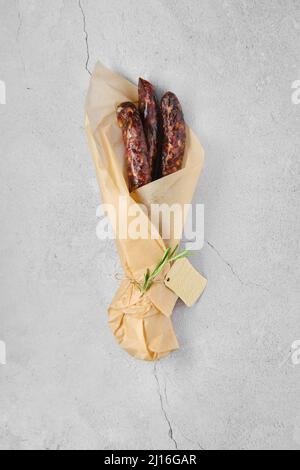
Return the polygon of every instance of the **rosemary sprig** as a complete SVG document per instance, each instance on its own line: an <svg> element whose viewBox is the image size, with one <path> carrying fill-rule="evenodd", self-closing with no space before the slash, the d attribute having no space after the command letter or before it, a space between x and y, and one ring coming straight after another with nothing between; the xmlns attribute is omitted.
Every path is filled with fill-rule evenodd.
<svg viewBox="0 0 300 470"><path fill-rule="evenodd" d="M155 279L159 276L166 266L166 265L171 264L180 259L185 258L192 254L187 250L177 253L179 246L178 244L172 252L170 247L166 250L163 257L157 265L152 273L149 269L147 271L144 276L144 283L140 287L141 295L144 296L146 292L150 289L155 281Z"/></svg>

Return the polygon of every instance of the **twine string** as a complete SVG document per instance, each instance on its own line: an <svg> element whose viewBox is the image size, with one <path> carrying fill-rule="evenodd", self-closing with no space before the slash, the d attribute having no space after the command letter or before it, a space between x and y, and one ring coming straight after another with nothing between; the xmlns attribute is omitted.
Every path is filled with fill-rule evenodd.
<svg viewBox="0 0 300 470"><path fill-rule="evenodd" d="M160 276L168 265L172 266L174 263L180 259L188 257L191 253L189 251L185 250L179 253L177 253L179 246L177 245L173 251L169 248L165 251L164 255L155 268L153 272L148 268L145 274L144 274L142 282L138 282L136 279L126 276L118 280L126 280L130 281L130 283L135 285L140 291L142 297L150 290L153 285L158 283L163 284L163 281L159 279ZM118 279L119 275L117 272L116 279Z"/></svg>

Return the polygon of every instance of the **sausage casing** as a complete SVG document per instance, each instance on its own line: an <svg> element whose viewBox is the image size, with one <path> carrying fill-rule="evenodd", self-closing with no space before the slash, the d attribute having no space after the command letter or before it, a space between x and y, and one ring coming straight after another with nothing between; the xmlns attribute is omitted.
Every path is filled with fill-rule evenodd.
<svg viewBox="0 0 300 470"><path fill-rule="evenodd" d="M185 151L186 141L186 127L183 113L181 105L175 94L169 92L164 95L161 104L161 108L163 131L162 163L162 177L176 172L182 168Z"/></svg>
<svg viewBox="0 0 300 470"><path fill-rule="evenodd" d="M118 123L122 131L125 147L125 151L128 173L129 188L130 192L151 182L151 173L148 158L148 149L142 122L138 110L134 104L129 102L127 102L120 105L117 110L117 117Z"/></svg>
<svg viewBox="0 0 300 470"><path fill-rule="evenodd" d="M138 92L139 96L139 110L141 117L148 147L150 170L154 179L155 179L157 156L158 158L159 132L159 109L154 87L151 83L141 78L139 80Z"/></svg>

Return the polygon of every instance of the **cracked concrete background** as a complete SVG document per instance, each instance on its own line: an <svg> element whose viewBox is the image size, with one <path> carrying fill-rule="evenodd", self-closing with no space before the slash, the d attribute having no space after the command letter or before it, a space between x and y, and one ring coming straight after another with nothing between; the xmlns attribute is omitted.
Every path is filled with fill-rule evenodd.
<svg viewBox="0 0 300 470"><path fill-rule="evenodd" d="M0 79L6 83L8 104L0 106L1 146L0 171L1 246L0 251L0 340L7 342L7 366L0 366L0 449L300 449L300 366L291 358L291 344L300 338L299 311L299 143L300 105L292 104L292 83L300 78L300 4L298 0L201 0L152 0L53 0L49 2L34 0L0 0ZM206 150L206 165L195 200L206 204L206 243L202 252L194 256L194 264L208 277L209 285L200 302L192 310L178 304L173 320L182 349L157 365L134 361L117 346L108 328L106 309L116 289L115 273L121 271L113 242L99 242L95 236L98 189L83 126L84 101L92 69L98 59L134 81L141 75L153 81L161 91L171 89L180 96L188 123L194 128Z"/></svg>

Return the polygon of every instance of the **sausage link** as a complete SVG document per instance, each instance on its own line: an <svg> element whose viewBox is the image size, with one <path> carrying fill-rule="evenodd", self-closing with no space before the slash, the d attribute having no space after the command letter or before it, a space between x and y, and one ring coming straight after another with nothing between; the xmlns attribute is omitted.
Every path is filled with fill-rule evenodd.
<svg viewBox="0 0 300 470"><path fill-rule="evenodd" d="M129 102L127 102L120 105L117 110L117 117L118 123L122 131L125 148L125 153L127 164L128 174L129 190L130 192L151 182L151 174L148 159L148 149L141 119L138 110L134 104Z"/></svg>
<svg viewBox="0 0 300 470"><path fill-rule="evenodd" d="M186 143L186 128L181 104L175 94L169 92L164 95L161 104L161 108L163 128L162 168L162 177L179 171L182 167Z"/></svg>
<svg viewBox="0 0 300 470"><path fill-rule="evenodd" d="M154 179L155 179L157 157L158 155L159 131L159 109L153 85L149 82L141 78L140 77L138 86L139 102L139 110L142 120L143 125L148 147L149 157L149 166Z"/></svg>

